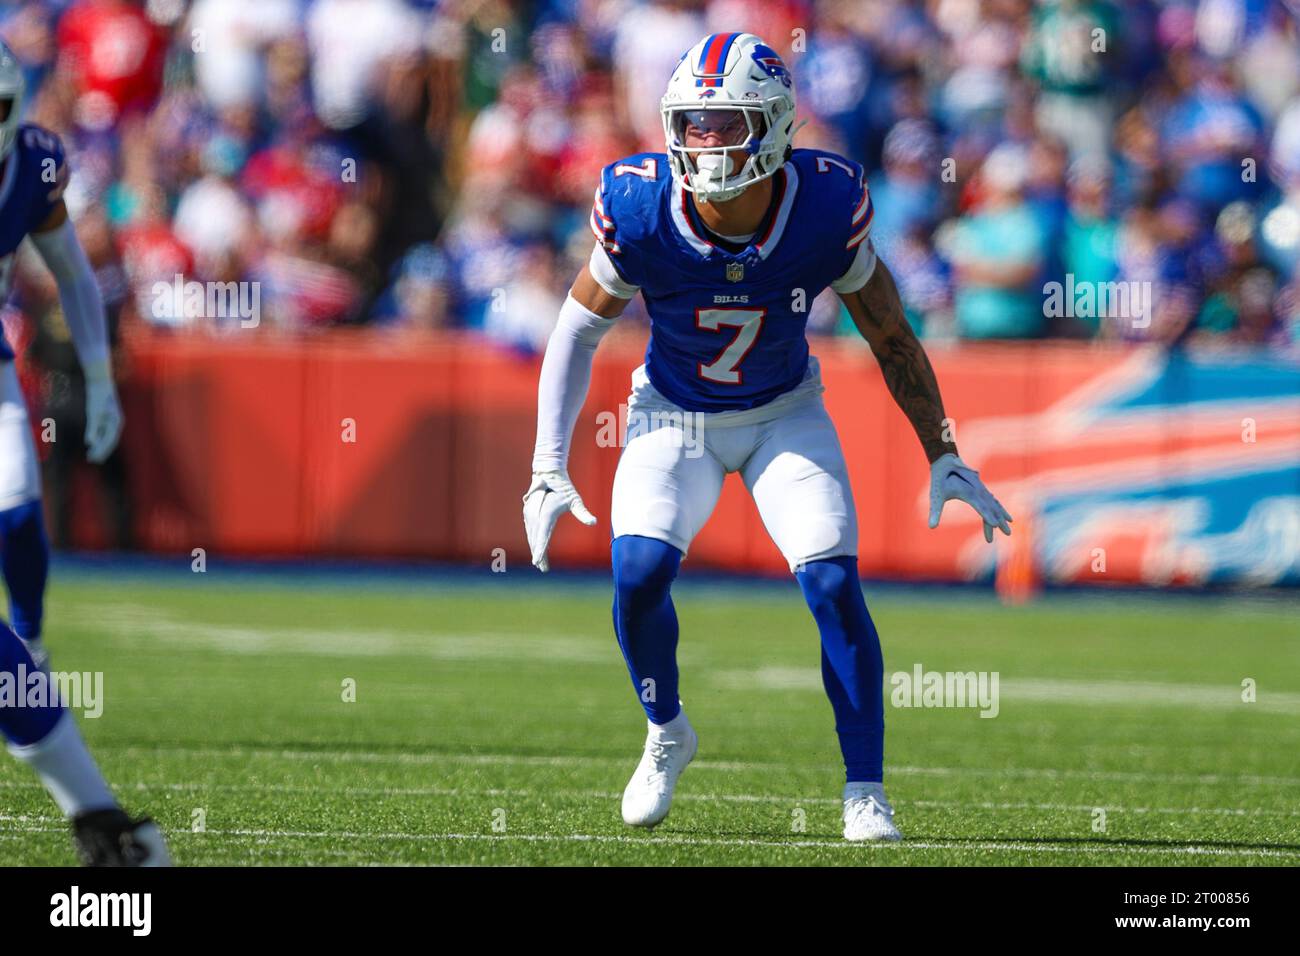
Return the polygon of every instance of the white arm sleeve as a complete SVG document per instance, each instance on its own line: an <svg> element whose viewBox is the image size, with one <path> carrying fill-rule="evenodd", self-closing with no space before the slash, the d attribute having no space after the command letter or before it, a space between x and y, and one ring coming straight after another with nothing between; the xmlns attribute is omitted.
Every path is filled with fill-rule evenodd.
<svg viewBox="0 0 1300 956"><path fill-rule="evenodd" d="M111 379L107 329L102 298L93 270L77 238L71 221L65 221L62 225L48 232L30 234L31 239L44 262L56 279L65 320L86 379Z"/></svg>
<svg viewBox="0 0 1300 956"><path fill-rule="evenodd" d="M598 243L594 245L592 254L589 260L589 272L595 281L609 294L621 299L631 299L638 293L639 287L626 282L620 277L605 248Z"/></svg>
<svg viewBox="0 0 1300 956"><path fill-rule="evenodd" d="M566 470L572 432L588 391L594 353L601 339L617 319L602 317L581 305L569 295L561 308L558 322L549 339L543 360L538 389L538 424L533 466L534 473Z"/></svg>
<svg viewBox="0 0 1300 956"><path fill-rule="evenodd" d="M871 241L868 237L858 245L855 257L848 270L838 279L831 283L831 287L837 294L849 294L860 290L870 279L874 272L877 260Z"/></svg>

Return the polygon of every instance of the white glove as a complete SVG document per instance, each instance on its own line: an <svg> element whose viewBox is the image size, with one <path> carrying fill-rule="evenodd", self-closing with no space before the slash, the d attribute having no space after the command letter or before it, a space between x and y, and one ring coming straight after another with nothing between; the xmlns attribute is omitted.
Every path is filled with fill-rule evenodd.
<svg viewBox="0 0 1300 956"><path fill-rule="evenodd" d="M523 499L523 517L533 565L543 572L550 570L547 552L554 527L562 514L569 510L583 525L594 526L598 520L588 511L566 473L562 472L534 473L532 481Z"/></svg>
<svg viewBox="0 0 1300 956"><path fill-rule="evenodd" d="M123 417L115 387L110 374L105 369L89 369L86 374L86 421L85 442L87 446L87 457L90 462L98 464L107 459L117 445L123 426Z"/></svg>
<svg viewBox="0 0 1300 956"><path fill-rule="evenodd" d="M937 527L945 502L952 499L958 499L966 502L977 512L983 521L984 533L987 542L993 542L993 528L999 528L1006 536L1011 534L1009 523L1013 520L1006 510L988 490L978 476L977 472L971 469L955 454L948 453L933 462L931 468L931 480L929 525L931 529Z"/></svg>

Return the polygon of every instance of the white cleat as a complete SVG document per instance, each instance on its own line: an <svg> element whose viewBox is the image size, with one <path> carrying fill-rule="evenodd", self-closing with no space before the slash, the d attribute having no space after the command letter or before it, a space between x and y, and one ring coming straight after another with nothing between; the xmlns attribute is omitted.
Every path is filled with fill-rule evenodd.
<svg viewBox="0 0 1300 956"><path fill-rule="evenodd" d="M642 757L624 792L622 803L622 816L626 825L653 828L668 815L677 779L694 757L698 746L698 737L683 712L667 725L650 724Z"/></svg>
<svg viewBox="0 0 1300 956"><path fill-rule="evenodd" d="M893 810L885 796L882 783L850 783L845 786L843 797L844 801L843 811L844 837L850 841L897 841L902 839L902 834L893 822Z"/></svg>

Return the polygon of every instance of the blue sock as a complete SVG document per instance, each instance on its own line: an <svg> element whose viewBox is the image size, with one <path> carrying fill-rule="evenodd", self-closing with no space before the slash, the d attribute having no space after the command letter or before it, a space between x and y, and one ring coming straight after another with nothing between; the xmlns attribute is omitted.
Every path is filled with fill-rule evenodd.
<svg viewBox="0 0 1300 956"><path fill-rule="evenodd" d="M13 746L26 746L45 739L62 717L65 708L56 700L48 700L41 706L28 706L24 696L24 706L18 706L7 691L0 699L0 732ZM4 622L0 620L0 679L14 695L25 695L29 685L27 677L39 672L24 645Z"/></svg>
<svg viewBox="0 0 1300 956"><path fill-rule="evenodd" d="M34 640L40 637L43 614L43 601L49 562L49 549L40 499L0 512L0 565L9 595L12 629L24 640Z"/></svg>
<svg viewBox="0 0 1300 956"><path fill-rule="evenodd" d="M678 695L678 670L675 655L678 638L678 622L669 592L683 554L672 545L653 539L629 535L616 538L612 545L614 588L613 616L615 631L633 683L647 716L653 723L664 724L676 717L680 710Z"/></svg>
<svg viewBox="0 0 1300 956"><path fill-rule="evenodd" d="M823 683L831 703L846 770L846 782L880 782L883 778L884 709L883 704L883 659L878 635L865 603L858 578L856 557L837 557L808 563L796 575L821 635Z"/></svg>

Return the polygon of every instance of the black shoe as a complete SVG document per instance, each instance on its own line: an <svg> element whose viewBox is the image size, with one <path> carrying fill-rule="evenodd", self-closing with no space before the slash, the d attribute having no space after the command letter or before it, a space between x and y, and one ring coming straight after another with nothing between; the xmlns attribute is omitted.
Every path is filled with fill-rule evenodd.
<svg viewBox="0 0 1300 956"><path fill-rule="evenodd" d="M78 815L72 821L74 843L82 865L93 867L155 867L170 866L171 862L162 833L151 819L145 818L133 821L119 808L89 811Z"/></svg>

